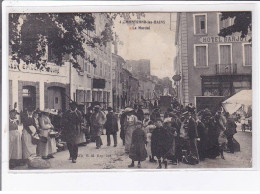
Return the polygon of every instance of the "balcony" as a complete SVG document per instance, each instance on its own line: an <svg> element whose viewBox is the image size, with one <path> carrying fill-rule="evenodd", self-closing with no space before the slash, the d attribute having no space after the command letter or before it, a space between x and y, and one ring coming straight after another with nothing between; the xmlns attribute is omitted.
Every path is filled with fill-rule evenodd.
<svg viewBox="0 0 260 194"><path fill-rule="evenodd" d="M237 74L237 64L216 64L216 75L232 75Z"/></svg>

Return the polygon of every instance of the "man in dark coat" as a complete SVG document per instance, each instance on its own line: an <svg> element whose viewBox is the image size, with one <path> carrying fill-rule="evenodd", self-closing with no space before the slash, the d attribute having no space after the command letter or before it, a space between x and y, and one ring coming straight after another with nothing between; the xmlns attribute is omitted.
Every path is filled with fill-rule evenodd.
<svg viewBox="0 0 260 194"><path fill-rule="evenodd" d="M228 143L227 144L228 148L230 153L234 153L234 148L233 137L236 132L237 134L236 128L237 126L234 120L230 117L229 113L226 113L227 122L226 124L226 128L225 132L224 132L227 138Z"/></svg>
<svg viewBox="0 0 260 194"><path fill-rule="evenodd" d="M205 118L200 118L199 120L198 118L197 124L197 128L199 140L198 145L198 151L200 160L203 161L207 156L207 150L208 136L207 127L206 129L204 122L205 124Z"/></svg>
<svg viewBox="0 0 260 194"><path fill-rule="evenodd" d="M127 114L127 112L123 111L120 117L120 127L121 125L120 134L120 138L122 139L123 143L124 146L125 144L125 132L124 127L125 121Z"/></svg>
<svg viewBox="0 0 260 194"><path fill-rule="evenodd" d="M104 125L105 130L106 128L107 142L107 146L110 146L111 142L110 137L111 134L113 137L114 143L114 147L118 146L117 145L117 139L118 125L117 118L113 111L114 110L110 107L108 107L108 114L106 116L106 121Z"/></svg>
<svg viewBox="0 0 260 194"><path fill-rule="evenodd" d="M163 127L163 125L162 120L158 118L155 123L156 128L153 130L151 140L151 150L153 155L156 156L159 162L159 164L158 168L162 168L161 159L163 159L163 163L165 164L165 168L167 168L167 166L166 155L171 148L172 146L172 140L173 138L171 134L168 130Z"/></svg>
<svg viewBox="0 0 260 194"><path fill-rule="evenodd" d="M136 115L139 121L143 121L144 119L144 113L142 109L142 105L139 105L138 109L137 110Z"/></svg>
<svg viewBox="0 0 260 194"><path fill-rule="evenodd" d="M150 117L150 120L154 122L159 118L162 116L160 116L160 112L159 108L155 108Z"/></svg>
<svg viewBox="0 0 260 194"><path fill-rule="evenodd" d="M76 102L72 102L71 104L70 102L70 109L64 113L63 117L62 118L62 125L65 137L65 141L67 142L67 146L70 154L70 158L72 161L72 163L76 163L76 161L78 154L78 146L76 141L78 133L79 134L81 130L82 119L83 120L81 112L77 109L77 105Z"/></svg>
<svg viewBox="0 0 260 194"><path fill-rule="evenodd" d="M198 135L196 122L195 121L190 112L185 116L184 128L185 126L187 129L187 133L189 141L190 153L192 157L198 161L199 161L199 158L197 144L197 139Z"/></svg>

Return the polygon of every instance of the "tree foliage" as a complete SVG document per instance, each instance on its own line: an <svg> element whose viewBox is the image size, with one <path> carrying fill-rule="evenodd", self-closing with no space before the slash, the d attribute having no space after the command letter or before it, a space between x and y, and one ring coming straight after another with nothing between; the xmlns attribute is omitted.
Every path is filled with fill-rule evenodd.
<svg viewBox="0 0 260 194"><path fill-rule="evenodd" d="M91 13L40 13L20 14L17 13L9 15L9 41L12 53L12 59L20 62L21 59L27 63L35 63L39 67L46 64L46 57L47 48L51 48L52 55L56 57L53 59L56 65L62 65L63 57L70 54L70 61L76 69L80 67L77 61L77 56L85 57L84 43L85 44L91 47L106 46L107 42L112 41L113 35L111 27L112 26L112 22L108 20L103 31L98 35L89 36L89 32L95 32L95 15ZM94 66L96 66L95 62L88 59L92 64Z"/></svg>
<svg viewBox="0 0 260 194"><path fill-rule="evenodd" d="M247 36L250 31L251 33L252 29L252 13L250 12L222 12L221 21L222 21L229 18L234 18L234 24L225 28L221 29L219 35L225 37L237 32L241 33L241 38L243 38Z"/></svg>
<svg viewBox="0 0 260 194"><path fill-rule="evenodd" d="M103 31L99 34L91 33L96 31L95 18L98 13L28 13L24 14L20 13L14 13L9 15L9 42L11 50L12 59L17 61L18 63L22 60L27 63L35 63L38 68L45 66L47 61L46 57L47 49L51 52L54 57L53 62L57 65L62 65L64 56L69 55L70 57L70 61L76 69L80 69L80 66L77 61L77 56L85 57L84 44L94 48L95 47L102 47L107 45L107 43L113 41L113 35L114 37L113 29L114 21L117 17L121 17L125 19L129 19L135 15L139 18L143 17L144 13L99 13L106 21ZM96 67L95 60L87 59L94 67Z"/></svg>

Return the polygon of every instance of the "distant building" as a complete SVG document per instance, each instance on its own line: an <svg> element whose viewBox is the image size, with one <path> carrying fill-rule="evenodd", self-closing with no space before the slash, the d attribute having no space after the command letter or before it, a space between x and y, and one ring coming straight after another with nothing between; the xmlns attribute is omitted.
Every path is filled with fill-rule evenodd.
<svg viewBox="0 0 260 194"><path fill-rule="evenodd" d="M223 37L218 36L220 29L230 26L233 22L232 18L221 21L221 13L217 12L203 12L199 13L188 12L186 13L177 13L177 21L176 38L175 43L177 47L177 56L175 62L175 74L181 75L181 80L177 83L178 87L178 97L180 101L186 105L190 102L194 103L195 96L224 96L229 97L241 90L246 89L251 89L252 81L252 44L248 41L250 37L240 38L239 33L235 33L231 36Z"/></svg>
<svg viewBox="0 0 260 194"><path fill-rule="evenodd" d="M127 68L133 75L138 77L141 76L150 76L151 74L150 60L146 59L141 59L139 60L126 60L126 64Z"/></svg>

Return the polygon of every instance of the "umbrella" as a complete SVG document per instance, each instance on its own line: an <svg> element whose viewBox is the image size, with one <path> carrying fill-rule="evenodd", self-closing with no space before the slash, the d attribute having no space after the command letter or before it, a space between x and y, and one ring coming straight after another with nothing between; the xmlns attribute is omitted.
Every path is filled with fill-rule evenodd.
<svg viewBox="0 0 260 194"><path fill-rule="evenodd" d="M230 112L228 113L232 114L238 110L242 106L247 107L252 106L252 90L242 90L234 95L223 102L222 103L223 106L226 112Z"/></svg>

